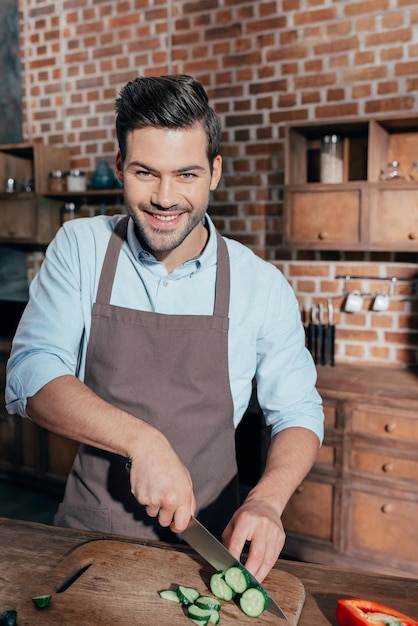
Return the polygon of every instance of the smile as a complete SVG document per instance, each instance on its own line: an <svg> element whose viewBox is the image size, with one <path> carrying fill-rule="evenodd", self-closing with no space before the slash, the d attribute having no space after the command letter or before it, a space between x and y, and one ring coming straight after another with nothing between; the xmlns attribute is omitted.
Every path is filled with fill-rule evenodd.
<svg viewBox="0 0 418 626"><path fill-rule="evenodd" d="M160 215L152 214L153 218L154 218L160 221L169 222L174 220L179 217L177 216L179 215Z"/></svg>

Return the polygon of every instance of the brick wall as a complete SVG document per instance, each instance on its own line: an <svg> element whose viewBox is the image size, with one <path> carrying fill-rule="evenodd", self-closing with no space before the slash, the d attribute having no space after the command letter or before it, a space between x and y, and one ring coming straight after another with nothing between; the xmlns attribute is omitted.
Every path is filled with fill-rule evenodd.
<svg viewBox="0 0 418 626"><path fill-rule="evenodd" d="M223 123L224 178L213 202L212 215L222 232L252 247L257 254L279 265L293 285L303 308L333 296L337 311L337 360L342 361L370 360L382 364L418 363L417 297L413 281L399 281L388 313L340 314L341 296L346 286L334 278L338 274L385 277L415 277L418 270L416 254L320 253L287 250L282 242L282 205L284 170L283 136L285 123L308 120L342 118L417 111L418 79L418 8L416 0L270 0L262 1L222 0L21 0L21 40L25 139L70 145L73 165L91 172L101 157L112 162L115 150L114 124L114 100L123 84L136 75L183 72L195 75L205 85ZM362 280L358 286L365 294L386 289L388 282Z"/></svg>

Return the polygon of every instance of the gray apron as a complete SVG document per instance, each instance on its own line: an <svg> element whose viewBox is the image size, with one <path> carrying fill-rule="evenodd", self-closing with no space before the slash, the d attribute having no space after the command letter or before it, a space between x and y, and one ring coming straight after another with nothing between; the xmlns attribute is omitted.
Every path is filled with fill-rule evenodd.
<svg viewBox="0 0 418 626"><path fill-rule="evenodd" d="M96 300L93 306L91 331L87 349L85 383L101 398L151 424L165 434L171 445L191 474L199 518L218 538L238 505L238 486L233 417L233 405L229 382L228 359L229 296L230 292L229 257L225 242L217 232L218 256L214 315L169 315L126 308L109 304L120 250L125 241L128 221L127 216L119 221L110 239L101 273ZM156 518L150 518L131 493L124 457L81 444L67 482L65 495L54 520L56 525L151 539L176 540L176 535L159 525Z"/></svg>

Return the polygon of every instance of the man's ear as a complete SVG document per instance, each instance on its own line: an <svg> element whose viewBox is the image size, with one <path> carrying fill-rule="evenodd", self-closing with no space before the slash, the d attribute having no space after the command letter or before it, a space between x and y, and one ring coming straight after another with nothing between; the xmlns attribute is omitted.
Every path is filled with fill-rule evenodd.
<svg viewBox="0 0 418 626"><path fill-rule="evenodd" d="M212 191L216 189L220 180L222 173L222 157L218 154L213 161L212 170L212 175L211 179L210 190Z"/></svg>
<svg viewBox="0 0 418 626"><path fill-rule="evenodd" d="M118 181L122 186L123 184L123 179L122 162L122 158L120 150L118 150L115 160L115 173Z"/></svg>

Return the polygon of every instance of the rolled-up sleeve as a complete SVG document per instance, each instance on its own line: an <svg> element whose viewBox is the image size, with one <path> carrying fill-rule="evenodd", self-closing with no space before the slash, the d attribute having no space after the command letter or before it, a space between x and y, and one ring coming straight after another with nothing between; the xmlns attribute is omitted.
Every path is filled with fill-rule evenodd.
<svg viewBox="0 0 418 626"><path fill-rule="evenodd" d="M324 417L321 397L315 388L317 376L316 369L312 358L305 346L305 334L301 321L298 303L293 291L285 279L280 275L281 280L275 280L270 295L261 332L257 342L258 356L257 375L256 373L258 400L264 414L266 422L272 429L272 436L289 427L302 427L313 431L322 444L324 433Z"/></svg>
<svg viewBox="0 0 418 626"><path fill-rule="evenodd" d="M5 398L7 411L12 414L18 414L25 417L27 398L37 393L42 387L55 378L68 374L76 375L81 343L85 330L85 322L80 299L80 272L76 246L70 245L67 230L61 229L49 247L40 271L30 286L30 298L19 324L12 345L11 354L7 365Z"/></svg>

